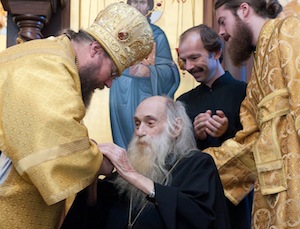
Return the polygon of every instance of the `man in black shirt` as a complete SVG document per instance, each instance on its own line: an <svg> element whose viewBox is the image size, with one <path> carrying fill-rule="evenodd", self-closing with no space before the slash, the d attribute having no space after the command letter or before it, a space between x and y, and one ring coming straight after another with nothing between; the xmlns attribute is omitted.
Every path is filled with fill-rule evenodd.
<svg viewBox="0 0 300 229"><path fill-rule="evenodd" d="M195 136L197 143L197 147L202 150L209 147L216 146L220 146L222 142L229 138L232 138L238 130L242 129L239 116L240 106L246 94L246 83L241 81L234 79L228 71L224 71L220 59L222 56L223 44L222 40L214 30L203 24L191 28L184 32L180 37L178 52L180 66L192 74L196 81L202 84L180 96L177 100L184 102L186 106L188 115L193 123ZM237 206L233 205L229 200L227 201L231 223L233 229L238 229L242 228L246 229L250 228L251 217L252 197L252 192Z"/></svg>

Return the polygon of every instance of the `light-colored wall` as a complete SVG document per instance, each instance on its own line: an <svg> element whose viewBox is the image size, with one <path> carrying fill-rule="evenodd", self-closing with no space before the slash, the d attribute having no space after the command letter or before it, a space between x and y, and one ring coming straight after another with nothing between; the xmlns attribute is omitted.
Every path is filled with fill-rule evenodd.
<svg viewBox="0 0 300 229"><path fill-rule="evenodd" d="M6 35L4 35L0 34L0 51L3 51L6 47Z"/></svg>

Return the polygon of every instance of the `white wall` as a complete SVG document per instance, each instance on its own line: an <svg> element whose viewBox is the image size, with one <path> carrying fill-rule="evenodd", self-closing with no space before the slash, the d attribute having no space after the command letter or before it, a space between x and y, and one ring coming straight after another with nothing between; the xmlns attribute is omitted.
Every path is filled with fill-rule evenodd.
<svg viewBox="0 0 300 229"><path fill-rule="evenodd" d="M0 51L3 51L6 47L6 35L4 34L0 34Z"/></svg>

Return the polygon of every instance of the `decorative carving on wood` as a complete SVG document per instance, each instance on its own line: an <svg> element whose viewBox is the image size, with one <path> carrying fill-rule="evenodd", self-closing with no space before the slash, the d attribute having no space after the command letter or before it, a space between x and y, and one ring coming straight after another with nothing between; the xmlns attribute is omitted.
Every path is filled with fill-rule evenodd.
<svg viewBox="0 0 300 229"><path fill-rule="evenodd" d="M16 43L20 43L31 40L35 39L39 39L44 37L42 31L45 26L49 24L52 16L59 11L67 4L67 0L0 0L5 10L12 16L13 22L15 22L19 30L18 35L16 39ZM58 24L57 28L62 28ZM68 14L65 16L69 16L69 12ZM62 23L60 20L58 23ZM61 15L56 15L59 17Z"/></svg>
<svg viewBox="0 0 300 229"><path fill-rule="evenodd" d="M21 14L23 15L18 15L13 17L14 21L17 25L19 29L18 36L16 42L19 43L23 43L23 42L35 39L39 39L43 38L43 35L41 31L42 30L44 26L46 21L46 17L44 16L35 15L29 14Z"/></svg>

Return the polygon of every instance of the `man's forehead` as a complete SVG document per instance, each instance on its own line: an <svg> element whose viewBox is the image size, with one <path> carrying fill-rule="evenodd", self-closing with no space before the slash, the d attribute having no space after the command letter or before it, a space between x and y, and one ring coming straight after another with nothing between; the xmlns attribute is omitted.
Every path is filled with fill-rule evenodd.
<svg viewBox="0 0 300 229"><path fill-rule="evenodd" d="M215 13L216 11L216 15L218 22L222 16L223 19L224 18L229 15L232 14L231 10L228 9L224 6L226 5L223 5L217 9L216 9Z"/></svg>
<svg viewBox="0 0 300 229"><path fill-rule="evenodd" d="M199 32L193 31L191 32L190 32L184 37L183 38L180 42L179 44L178 51L182 51L182 49L186 49L188 47L192 48L195 44L199 44L200 43L202 44L201 36Z"/></svg>
<svg viewBox="0 0 300 229"><path fill-rule="evenodd" d="M149 116L153 117L160 118L164 115L165 111L165 102L164 98L154 97L150 98L149 98L141 102L141 104L137 107L135 116L144 117Z"/></svg>

